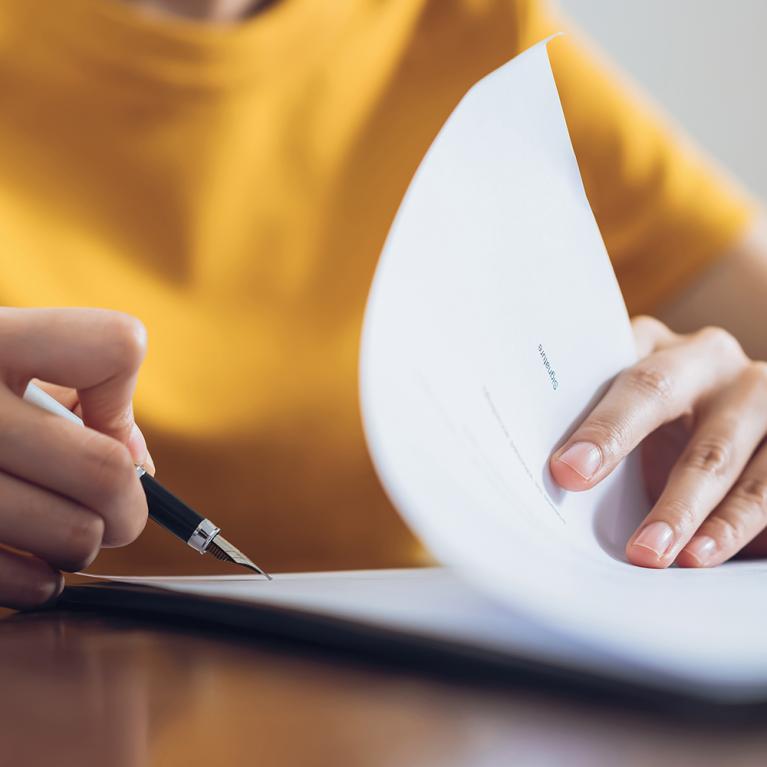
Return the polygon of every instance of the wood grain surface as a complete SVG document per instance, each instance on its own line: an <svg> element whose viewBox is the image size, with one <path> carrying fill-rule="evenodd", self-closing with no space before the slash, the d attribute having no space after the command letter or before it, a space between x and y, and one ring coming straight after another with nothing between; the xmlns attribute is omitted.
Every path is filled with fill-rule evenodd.
<svg viewBox="0 0 767 767"><path fill-rule="evenodd" d="M592 702L570 693L538 689L530 685L492 685L457 681L390 666L376 666L353 659L260 642L233 635L159 626L137 620L87 614L55 612L5 617L0 622L0 765L97 767L285 765L307 767L431 767L515 765L767 765L767 716L725 722L640 711L613 701Z"/></svg>

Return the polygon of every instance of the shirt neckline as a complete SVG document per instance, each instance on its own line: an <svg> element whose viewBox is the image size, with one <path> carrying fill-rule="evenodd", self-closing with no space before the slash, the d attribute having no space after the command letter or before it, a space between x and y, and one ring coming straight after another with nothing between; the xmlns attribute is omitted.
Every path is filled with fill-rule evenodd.
<svg viewBox="0 0 767 767"><path fill-rule="evenodd" d="M307 0L276 0L251 17L235 23L212 23L148 14L119 0L16 0L13 4L18 11L26 14L25 34L34 34L50 50L58 49L69 56L79 57L83 65L107 70L115 74L169 86L204 90L246 85L265 76L288 57L293 58L311 36L318 33L320 24L327 26L328 14L322 12L323 4Z"/></svg>

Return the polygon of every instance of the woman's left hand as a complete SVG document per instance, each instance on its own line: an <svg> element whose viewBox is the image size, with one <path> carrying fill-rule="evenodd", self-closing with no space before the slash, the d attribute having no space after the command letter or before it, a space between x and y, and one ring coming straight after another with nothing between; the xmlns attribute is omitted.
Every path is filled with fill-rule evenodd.
<svg viewBox="0 0 767 767"><path fill-rule="evenodd" d="M734 337L720 328L706 328L690 335L677 335L660 322L648 317L638 317L632 322L641 361L619 374L603 398L553 457L549 463L554 480L567 491L587 490L602 481L641 442L645 478L654 506L627 544L626 553L630 563L660 569L673 563L687 567L714 566L727 560L751 543L748 550L767 555L767 446L763 444L767 435L767 363L749 360Z"/></svg>

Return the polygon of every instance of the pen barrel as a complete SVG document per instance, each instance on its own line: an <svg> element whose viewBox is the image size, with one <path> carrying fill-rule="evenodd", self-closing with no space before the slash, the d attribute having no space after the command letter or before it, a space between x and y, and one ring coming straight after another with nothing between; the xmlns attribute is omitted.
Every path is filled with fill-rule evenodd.
<svg viewBox="0 0 767 767"><path fill-rule="evenodd" d="M201 524L205 522L205 518L181 501L146 472L139 478L146 495L150 517L186 543L190 543Z"/></svg>

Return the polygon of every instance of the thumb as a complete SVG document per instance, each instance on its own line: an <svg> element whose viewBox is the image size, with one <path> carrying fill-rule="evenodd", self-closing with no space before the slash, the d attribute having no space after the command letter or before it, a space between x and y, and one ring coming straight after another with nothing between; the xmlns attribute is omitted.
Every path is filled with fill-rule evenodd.
<svg viewBox="0 0 767 767"><path fill-rule="evenodd" d="M134 421L128 440L126 444L136 465L144 467L149 474L154 476L155 472L155 466L147 447L146 441L141 430Z"/></svg>

